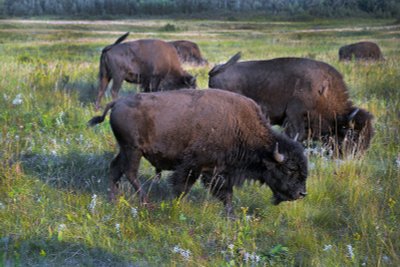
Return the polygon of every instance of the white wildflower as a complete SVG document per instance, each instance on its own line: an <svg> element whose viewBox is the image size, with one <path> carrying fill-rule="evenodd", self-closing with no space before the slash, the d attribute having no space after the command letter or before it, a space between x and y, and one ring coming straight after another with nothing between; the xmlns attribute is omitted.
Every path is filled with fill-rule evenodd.
<svg viewBox="0 0 400 267"><path fill-rule="evenodd" d="M0 203L0 209L5 209L5 205L1 202Z"/></svg>
<svg viewBox="0 0 400 267"><path fill-rule="evenodd" d="M387 264L390 264L391 262L390 258L388 257L390 256L384 255L382 257L383 262Z"/></svg>
<svg viewBox="0 0 400 267"><path fill-rule="evenodd" d="M349 258L354 259L355 255L354 254L353 248L351 244L348 244L347 246L348 256Z"/></svg>
<svg viewBox="0 0 400 267"><path fill-rule="evenodd" d="M189 260L191 254L190 250L182 250L180 254L181 254L181 255L185 260Z"/></svg>
<svg viewBox="0 0 400 267"><path fill-rule="evenodd" d="M248 262L250 257L250 253L246 252L245 251L243 258L244 261L247 262Z"/></svg>
<svg viewBox="0 0 400 267"><path fill-rule="evenodd" d="M399 168L400 170L400 153L399 153L396 159L396 164L397 168Z"/></svg>
<svg viewBox="0 0 400 267"><path fill-rule="evenodd" d="M243 260L246 262L252 261L250 262L255 263L259 263L261 259L261 257L259 256L254 252L251 254L247 252L245 252L243 256Z"/></svg>
<svg viewBox="0 0 400 267"><path fill-rule="evenodd" d="M120 225L121 224L117 223L115 225L116 232L119 237L121 233L120 229L121 231L120 226Z"/></svg>
<svg viewBox="0 0 400 267"><path fill-rule="evenodd" d="M190 258L191 253L190 250L186 250L181 248L177 245L175 247L174 245L173 252L181 255L185 260L189 260Z"/></svg>
<svg viewBox="0 0 400 267"><path fill-rule="evenodd" d="M324 245L323 251L327 251L331 249L332 249L332 245L328 244L329 245Z"/></svg>
<svg viewBox="0 0 400 267"><path fill-rule="evenodd" d="M131 211L132 217L135 218L138 216L138 212L137 208L133 207L132 206Z"/></svg>
<svg viewBox="0 0 400 267"><path fill-rule="evenodd" d="M22 99L22 94L18 94L14 99L12 102L13 105L18 105L22 104L23 100Z"/></svg>
<svg viewBox="0 0 400 267"><path fill-rule="evenodd" d="M89 205L89 211L93 214L95 212L95 208L97 203L97 196L98 195L94 194L93 193L91 203Z"/></svg>
<svg viewBox="0 0 400 267"><path fill-rule="evenodd" d="M315 165L316 167L315 163L309 161L308 164L308 169L311 170L315 169Z"/></svg>
<svg viewBox="0 0 400 267"><path fill-rule="evenodd" d="M66 225L64 224L60 224L58 227L58 232L60 232L64 230L65 228L66 230Z"/></svg>
<svg viewBox="0 0 400 267"><path fill-rule="evenodd" d="M58 126L62 126L64 124L63 119L64 113L65 112L61 111L56 119L56 123Z"/></svg>
<svg viewBox="0 0 400 267"><path fill-rule="evenodd" d="M234 246L234 244L229 244L228 247L230 251L230 253L233 257L234 254L233 252Z"/></svg>

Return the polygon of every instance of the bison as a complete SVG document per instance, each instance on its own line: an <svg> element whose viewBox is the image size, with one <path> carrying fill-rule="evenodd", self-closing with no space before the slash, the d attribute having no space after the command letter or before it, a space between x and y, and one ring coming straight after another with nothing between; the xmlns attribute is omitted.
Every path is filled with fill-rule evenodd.
<svg viewBox="0 0 400 267"><path fill-rule="evenodd" d="M178 55L180 59L181 63L189 63L197 65L204 65L208 64L207 60L205 60L202 56L199 48L197 44L193 42L185 40L180 40L176 41L172 41L168 43L170 43L174 46L177 51Z"/></svg>
<svg viewBox="0 0 400 267"><path fill-rule="evenodd" d="M118 38L115 43L104 48L101 55L100 60L99 81L98 94L96 102L96 108L99 108L100 102L105 92L110 81L113 80L112 91L111 91L113 99L116 99L121 86L124 80L128 82L140 84L143 91L148 92L152 91L169 90L184 88L196 88L196 79L191 75L182 69L176 49L170 44L161 40L153 39L144 39L128 42L120 43L127 38L129 32Z"/></svg>
<svg viewBox="0 0 400 267"><path fill-rule="evenodd" d="M283 126L287 135L292 138L298 137L299 142L309 138L320 140L335 146L336 156L349 152L355 153L365 151L368 147L374 132L372 124L373 116L365 110L354 106L348 95L348 90L341 74L333 67L323 62L304 58L278 58L270 60L239 62L240 52L230 59L227 63L215 66L209 73L209 87L222 89L241 94L251 98L260 104L271 123Z"/></svg>
<svg viewBox="0 0 400 267"><path fill-rule="evenodd" d="M144 157L159 170L174 170L170 178L176 197L185 196L201 174L203 184L209 188L213 195L224 203L228 215L232 214L232 202L233 186L242 184L247 178L256 180L269 186L273 193L273 203L277 205L281 202L303 198L306 194L307 162L302 146L284 135L274 132L266 120L257 104L252 100L241 95L221 90L183 90L136 94L121 98L109 103L101 116L94 117L88 122L91 126L102 122L111 108L110 124L120 149L119 153L112 161L110 167L111 190L110 197L114 200L119 179L124 174L138 192L142 203L147 203L147 196L142 190L137 177L140 159Z"/></svg>
<svg viewBox="0 0 400 267"><path fill-rule="evenodd" d="M342 46L339 50L339 60L343 61L344 60L350 60L354 58L354 59L359 60L382 60L383 56L379 47L376 43L370 42L357 42L359 43L349 44L351 45Z"/></svg>

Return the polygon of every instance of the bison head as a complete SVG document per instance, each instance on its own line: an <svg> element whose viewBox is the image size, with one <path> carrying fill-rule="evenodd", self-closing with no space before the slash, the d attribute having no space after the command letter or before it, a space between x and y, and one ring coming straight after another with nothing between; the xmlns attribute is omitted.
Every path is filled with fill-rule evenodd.
<svg viewBox="0 0 400 267"><path fill-rule="evenodd" d="M362 152L366 150L369 146L371 140L374 134L374 130L372 124L373 117L370 113L363 109L353 107L348 114L338 117L338 139L340 147L342 153L346 151L354 153L358 152Z"/></svg>
<svg viewBox="0 0 400 267"><path fill-rule="evenodd" d="M273 193L273 204L277 205L283 201L291 201L302 198L306 196L307 160L304 154L304 149L299 143L282 136L280 136L276 144L273 153L263 160L266 167L266 170L263 176L263 180L271 189Z"/></svg>
<svg viewBox="0 0 400 267"><path fill-rule="evenodd" d="M184 72L184 74L180 76L169 76L161 82L160 87L162 91L167 90L173 90L187 88L191 89L195 89L196 87L196 77L193 76L186 72Z"/></svg>

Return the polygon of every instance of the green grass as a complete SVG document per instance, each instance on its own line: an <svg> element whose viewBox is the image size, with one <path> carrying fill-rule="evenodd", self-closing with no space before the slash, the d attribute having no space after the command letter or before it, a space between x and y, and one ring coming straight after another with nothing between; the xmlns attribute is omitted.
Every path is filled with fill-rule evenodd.
<svg viewBox="0 0 400 267"><path fill-rule="evenodd" d="M26 22L15 20L0 21L0 154L0 265L5 266L233 266L372 266L400 266L400 163L395 163L400 155L400 27L392 27L392 20L346 20L316 20L307 22L247 21L205 21L137 20L71 23L67 21L48 24L44 21ZM131 31L130 39L141 38L187 39L197 42L211 65L203 67L184 66L193 74L197 75L199 87L207 87L209 69L215 64L224 62L238 51L242 51L242 60L295 56L309 57L327 62L337 68L344 76L354 103L374 113L376 134L368 152L363 158L338 161L320 156L310 156L310 169L307 184L309 196L303 200L274 206L270 203L271 193L268 188L251 183L235 190L234 206L238 219L232 222L224 217L222 205L197 183L186 200L173 200L166 171L160 183L151 183L155 169L143 159L140 171L141 180L154 203L153 210L139 207L137 197L127 182L122 183L122 196L115 204L108 201L108 164L118 149L108 123L87 129L86 122L96 114L93 104L96 93L99 55L103 47L113 42L126 31ZM339 46L360 40L373 40L380 46L387 61L367 64L354 62L342 63L337 60ZM127 94L137 90L135 85L124 84L121 94ZM173 25L173 30L164 30L165 25Z"/></svg>

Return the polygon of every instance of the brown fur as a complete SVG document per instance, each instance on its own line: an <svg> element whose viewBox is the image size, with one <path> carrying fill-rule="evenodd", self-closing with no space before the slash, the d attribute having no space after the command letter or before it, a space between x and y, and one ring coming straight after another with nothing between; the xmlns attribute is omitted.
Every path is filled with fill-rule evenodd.
<svg viewBox="0 0 400 267"><path fill-rule="evenodd" d="M207 60L204 59L201 54L200 49L196 43L190 41L184 40L180 40L176 41L172 41L168 43L170 43L174 46L177 51L178 55L180 59L181 63L189 63L199 65L204 65L208 63Z"/></svg>
<svg viewBox="0 0 400 267"><path fill-rule="evenodd" d="M348 44L350 45L342 46L339 50L339 60L350 60L354 58L354 59L359 60L384 60L383 56L379 47L376 43L370 42L357 42L359 43Z"/></svg>
<svg viewBox="0 0 400 267"><path fill-rule="evenodd" d="M230 60L228 67L220 66L215 67L209 73L209 87L222 89L242 94L255 100L263 109L272 124L283 125L287 134L291 137L298 136L299 142L309 137L316 139L322 138L329 140L329 136L335 136L341 144L347 135L347 130L358 131L353 142L358 145L359 150L364 150L368 147L373 134L372 117L367 111L360 109L355 116L356 126L350 129L349 115L356 109L349 98L347 88L340 73L334 68L326 63L304 58L278 58L270 60L250 61L237 63ZM363 128L364 136L359 138L359 134Z"/></svg>
<svg viewBox="0 0 400 267"><path fill-rule="evenodd" d="M140 84L143 91L147 92L165 90L171 90L190 87L195 88L196 86L195 78L182 69L177 52L174 47L170 44L161 40L151 39L146 39L120 43L126 38L127 34L121 37L113 44L103 49L100 61L99 84L98 94L96 102L97 109L110 81L113 80L112 93L113 99L116 99L123 81Z"/></svg>
<svg viewBox="0 0 400 267"><path fill-rule="evenodd" d="M111 197L115 198L116 184L124 173L141 195L142 202L148 201L146 196L142 191L136 176L142 155L159 170L174 170L171 180L176 197L186 194L197 179L202 174L204 184L209 187L212 193L225 203L228 213L232 212L231 202L234 185L240 185L245 178L255 179L270 186L274 194L276 204L282 201L299 199L305 195L305 182L307 174L307 160L300 145L284 136L273 132L263 116L259 107L254 101L240 95L220 90L180 90L174 91L138 94L120 99L107 105L103 115L92 119L88 124L93 125L103 121L109 109L111 109L110 124L121 150L111 164L111 178L112 184ZM275 148L278 148L279 154L275 154ZM283 160L276 155L284 156Z"/></svg>

